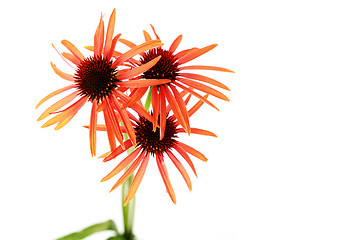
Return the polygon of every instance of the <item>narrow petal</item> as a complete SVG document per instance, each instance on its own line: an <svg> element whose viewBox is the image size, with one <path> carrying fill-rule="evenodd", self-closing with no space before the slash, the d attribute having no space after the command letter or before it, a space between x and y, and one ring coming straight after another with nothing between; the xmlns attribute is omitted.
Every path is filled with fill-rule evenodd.
<svg viewBox="0 0 360 240"><path fill-rule="evenodd" d="M146 71L152 67L158 62L161 57L162 56L158 56L158 57L149 62L138 67L123 71L120 72L120 71L116 74L116 78L119 80L129 79L139 75Z"/></svg>
<svg viewBox="0 0 360 240"><path fill-rule="evenodd" d="M59 55L65 62L66 63L71 67L75 69L75 67L68 62L66 57L65 59L63 55L65 53L61 54L60 53L52 43L52 46ZM68 53L67 54L71 55L73 59L76 59L76 61L81 62L75 58L72 54ZM77 65L76 63L75 65Z"/></svg>
<svg viewBox="0 0 360 240"><path fill-rule="evenodd" d="M158 91L156 87L153 87L152 90L151 97L151 101L153 112L153 118L154 116L153 125L153 131L156 131L158 119L159 111L159 96Z"/></svg>
<svg viewBox="0 0 360 240"><path fill-rule="evenodd" d="M190 126L188 112L186 108L185 102L184 101L182 97L178 91L175 86L171 85L170 86L170 87L174 95L176 101L178 105L182 115L186 127L185 129L189 135L191 131Z"/></svg>
<svg viewBox="0 0 360 240"><path fill-rule="evenodd" d="M171 80L169 79L142 79L138 80L131 80L122 82L119 84L121 87L138 88L148 88L146 87L161 85L171 82Z"/></svg>
<svg viewBox="0 0 360 240"><path fill-rule="evenodd" d="M151 27L155 35L157 40L161 40L160 39L158 35L155 30L154 26L150 24Z"/></svg>
<svg viewBox="0 0 360 240"><path fill-rule="evenodd" d="M131 153L118 164L112 171L101 180L101 182L106 181L110 179L117 174L127 167L138 155L141 149L139 148L136 149L136 150Z"/></svg>
<svg viewBox="0 0 360 240"><path fill-rule="evenodd" d="M166 101L165 94L162 88L160 88L159 91L159 97L160 115L160 140L162 140L164 136L165 133L166 121L167 114L166 109Z"/></svg>
<svg viewBox="0 0 360 240"><path fill-rule="evenodd" d="M111 56L111 55L109 56L110 51L112 43L112 39L114 31L115 21L116 12L115 8L114 8L110 17L109 20L106 36L104 48L104 57L109 59Z"/></svg>
<svg viewBox="0 0 360 240"><path fill-rule="evenodd" d="M148 41L133 48L126 52L118 58L117 58L113 64L113 67L117 67L118 66L122 63L128 59L133 57L138 54L148 50L152 48L157 47L163 45L160 41L156 40L151 40L153 41Z"/></svg>
<svg viewBox="0 0 360 240"><path fill-rule="evenodd" d="M195 149L181 142L178 142L177 140L176 144L177 144L181 147L188 153L198 158L203 161L207 161L207 158L201 153Z"/></svg>
<svg viewBox="0 0 360 240"><path fill-rule="evenodd" d="M147 41L151 41L152 39L150 35L144 30L143 29L143 34L146 42Z"/></svg>
<svg viewBox="0 0 360 240"><path fill-rule="evenodd" d="M199 108L203 105L204 101L200 100L188 111L189 117L190 117L196 112L197 112ZM209 94L207 94L202 98L206 99L207 99L207 98Z"/></svg>
<svg viewBox="0 0 360 240"><path fill-rule="evenodd" d="M218 71L234 73L234 71L233 71L225 68L213 66L196 65L190 65L192 66L185 66L178 68L181 70L209 70Z"/></svg>
<svg viewBox="0 0 360 240"><path fill-rule="evenodd" d="M96 154L96 136L97 118L97 111L96 113L97 107L97 100L94 100L92 106L90 119L89 130L90 149L92 156L95 156Z"/></svg>
<svg viewBox="0 0 360 240"><path fill-rule="evenodd" d="M178 145L174 145L173 147L186 161L189 165L193 171L196 177L197 177L197 174L194 166L192 161L187 153L183 148Z"/></svg>
<svg viewBox="0 0 360 240"><path fill-rule="evenodd" d="M216 80L208 77L196 74L188 73L181 73L180 76L183 77L192 79L208 83L221 88L227 90L231 91L230 90L227 86Z"/></svg>
<svg viewBox="0 0 360 240"><path fill-rule="evenodd" d="M104 39L104 28L103 15L101 15L100 21L96 30L94 37L94 52L95 56L101 55L103 47Z"/></svg>
<svg viewBox="0 0 360 240"><path fill-rule="evenodd" d="M191 89L180 84L176 82L174 84L179 87L187 91L191 94L198 98L212 107L219 111L219 109L213 104L205 98L203 97L202 96Z"/></svg>
<svg viewBox="0 0 360 240"><path fill-rule="evenodd" d="M162 156L162 155L157 154L159 155L156 155L156 159L159 170L160 173L166 187L168 193L172 201L176 204L176 199L175 194L173 189L169 178L167 169L164 163L164 160Z"/></svg>
<svg viewBox="0 0 360 240"><path fill-rule="evenodd" d="M199 49L196 51L190 53L181 58L179 58L179 64L183 64L188 62L200 56L213 49L217 46L217 44L213 44L206 47Z"/></svg>
<svg viewBox="0 0 360 240"><path fill-rule="evenodd" d="M130 96L130 101L127 103L125 107L126 107L135 103L141 99L145 94L147 91L148 87L139 87L141 88L137 88L130 94L129 98Z"/></svg>
<svg viewBox="0 0 360 240"><path fill-rule="evenodd" d="M177 48L179 45L182 39L182 35L179 35L173 42L170 47L169 50L170 53L174 53Z"/></svg>
<svg viewBox="0 0 360 240"><path fill-rule="evenodd" d="M63 92L73 88L77 86L73 85L69 85L69 86L59 89L51 93L45 97L37 104L35 108L37 108L43 103L49 99Z"/></svg>
<svg viewBox="0 0 360 240"><path fill-rule="evenodd" d="M147 154L141 164L138 171L135 176L131 184L127 195L124 202L124 206L128 204L129 202L134 196L141 182L143 177L146 170L149 159L149 154Z"/></svg>
<svg viewBox="0 0 360 240"><path fill-rule="evenodd" d="M83 54L70 42L66 40L62 40L61 42L75 57L80 61L82 61L84 58Z"/></svg>
<svg viewBox="0 0 360 240"><path fill-rule="evenodd" d="M195 51L199 50L199 48L193 48L189 49L183 50L175 54L175 57L178 59L180 59L186 55L191 54L189 53L197 52Z"/></svg>
<svg viewBox="0 0 360 240"><path fill-rule="evenodd" d="M74 92L70 94L61 99L54 104L47 108L40 116L37 120L38 121L40 121L50 115L50 113L54 112L61 108L70 102L74 99L75 99L78 94L77 92Z"/></svg>
<svg viewBox="0 0 360 240"><path fill-rule="evenodd" d="M118 38L122 35L121 34L117 34L119 35L116 35L112 42L111 46L107 54L108 61L109 60L111 60L109 59L113 56L114 50L116 46Z"/></svg>
<svg viewBox="0 0 360 240"><path fill-rule="evenodd" d="M63 52L61 55L66 59L68 60L75 65L78 65L82 62L76 58L73 54L67 52Z"/></svg>
<svg viewBox="0 0 360 240"><path fill-rule="evenodd" d="M125 39L119 38L118 41L122 43L131 48L137 47L135 46L137 45L132 42Z"/></svg>
<svg viewBox="0 0 360 240"><path fill-rule="evenodd" d="M114 190L119 186L125 182L132 174L136 169L142 161L143 161L145 152L142 152L139 156L125 172L120 178L114 185L110 191L110 192Z"/></svg>
<svg viewBox="0 0 360 240"><path fill-rule="evenodd" d="M106 162L111 160L115 158L119 155L126 151L127 150L134 145L133 144L131 141L132 140L127 140L124 142L125 148L121 147L123 146L118 146L115 150L111 151L111 153L104 158L103 162Z"/></svg>
<svg viewBox="0 0 360 240"><path fill-rule="evenodd" d="M50 61L51 65L51 66L55 73L62 78L69 81L74 82L74 78L73 75L67 74L63 72L56 67L56 65L51 62Z"/></svg>
<svg viewBox="0 0 360 240"><path fill-rule="evenodd" d="M122 133L118 122L116 119L115 115L114 110L110 102L111 101L109 98L105 98L105 112L107 112L108 116L108 123L105 125L111 124L111 126L110 126L114 134L118 140L120 144L124 147L124 145ZM112 150L114 149L116 148L112 148Z"/></svg>
<svg viewBox="0 0 360 240"><path fill-rule="evenodd" d="M184 167L176 157L171 151L166 151L167 154L174 164L183 177L190 191L192 190L192 186L190 178L185 168Z"/></svg>
<svg viewBox="0 0 360 240"><path fill-rule="evenodd" d="M104 103L104 109L103 113L105 122L106 130L106 131L108 138L109 144L111 151L114 151L116 148L115 129L114 131L113 127L113 123L112 119L109 115L108 107Z"/></svg>
<svg viewBox="0 0 360 240"><path fill-rule="evenodd" d="M189 86L204 92L207 93L208 93L218 98L226 101L230 101L225 95L218 91L208 86L198 82L183 78L177 78L177 80Z"/></svg>
<svg viewBox="0 0 360 240"><path fill-rule="evenodd" d="M209 131L201 129L195 128L191 128L191 133L202 135L208 136L217 137L215 134ZM177 132L181 133L182 132L186 132L185 129L181 128L179 128L178 127Z"/></svg>

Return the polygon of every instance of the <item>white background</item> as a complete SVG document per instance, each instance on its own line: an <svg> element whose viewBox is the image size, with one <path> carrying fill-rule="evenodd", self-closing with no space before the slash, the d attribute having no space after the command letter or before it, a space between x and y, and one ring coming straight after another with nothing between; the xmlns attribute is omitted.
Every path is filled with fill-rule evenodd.
<svg viewBox="0 0 360 240"><path fill-rule="evenodd" d="M52 47L51 42L61 51L66 51L59 41L66 38L77 46L92 45L93 36L102 11L106 25L113 7L118 9L115 32L137 43L143 42L142 29L151 30L149 24L153 24L167 48L180 33L185 37L178 50L218 43L219 47L193 62L197 64L221 66L234 70L236 74L202 72L228 85L233 91L225 93L231 98L230 103L211 98L220 109L220 113L207 106L191 119L192 126L215 131L218 139L196 136L181 139L205 154L210 160L206 163L194 159L199 179L190 173L193 183L193 191L189 193L182 178L174 169L170 168L170 176L175 189L178 203L174 206L168 197L154 161L151 161L137 195L135 233L140 240L199 240L328 239L360 239L360 123L360 7L358 1L327 1L313 0L291 1L266 1L262 0L242 1L160 1L63 1L9 1L0 8L1 46L1 142L0 181L1 186L0 209L0 239L13 240L21 239L40 240L54 239L98 222L114 219L121 230L120 203L120 190L108 194L113 182L100 183L100 179L111 170L116 162L105 164L90 155L87 130L81 127L89 122L89 104L63 129L56 131L51 128L42 129L36 120L45 107L35 110L36 103L50 92L68 84L53 72L48 62L52 61L69 74L72 69L65 65ZM104 239L110 236L110 231L92 236L89 240ZM105 143L104 135L98 139Z"/></svg>

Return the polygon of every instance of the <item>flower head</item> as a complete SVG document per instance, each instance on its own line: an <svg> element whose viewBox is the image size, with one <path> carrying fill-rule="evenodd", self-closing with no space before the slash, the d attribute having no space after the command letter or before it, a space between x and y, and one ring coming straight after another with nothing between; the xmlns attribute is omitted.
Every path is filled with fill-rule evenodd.
<svg viewBox="0 0 360 240"><path fill-rule="evenodd" d="M139 61L133 63L133 66L141 66L150 62L160 56L160 60L152 67L141 74L141 79L170 79L169 83L160 83L155 87L151 87L151 99L152 109L154 113L154 122L157 122L157 118L160 117L160 138L164 137L165 130L166 114L164 106L168 103L173 111L175 117L181 126L190 134L191 131L190 126L189 119L183 99L179 96L179 89L184 90L194 96L218 110L216 106L197 92L198 91L206 93L226 101L230 101L224 94L210 86L205 84L209 84L222 89L230 90L227 86L212 78L197 74L186 72L186 70L210 70L226 72L232 72L232 71L221 67L197 65L183 66L187 63L197 58L215 48L217 44L210 45L203 48L194 48L188 49L175 53L182 39L182 35L179 35L172 43L168 50L165 49L161 46L149 50L142 53ZM145 93L148 88L138 88L132 97L131 102L135 102L141 98ZM123 39L118 40L130 47L136 46L135 44ZM145 41L151 41L152 39L148 33L144 31ZM151 26L158 41L160 39L153 26ZM156 127L154 124L154 131Z"/></svg>
<svg viewBox="0 0 360 240"><path fill-rule="evenodd" d="M196 176L196 171L189 154L207 162L207 158L201 153L195 149L178 140L178 134L186 131L179 124L174 115L169 116L170 106L166 108L166 123L164 127L164 136L160 139L160 129L153 130L153 123L141 116L134 120L134 127L137 143L133 152L126 157L106 176L101 181L105 181L110 179L129 166L110 191L115 189L126 181L135 171L138 168L137 172L130 187L124 203L125 206L134 196L143 178L150 157L155 157L159 171L171 200L176 203L175 194L171 184L165 162L166 154L182 175L189 189L192 189L190 178L184 167L175 153L176 151L189 165ZM125 148L118 147L108 154L104 155L104 162L111 160L118 156L134 145L129 140L125 142ZM196 128L191 128L192 133L200 134L210 136L217 136L211 132ZM195 113L202 105L204 101L198 101L188 112L189 117ZM189 102L190 96L184 102L185 105ZM186 94L184 90L180 95L183 96ZM207 99L207 94L204 98Z"/></svg>
<svg viewBox="0 0 360 240"><path fill-rule="evenodd" d="M116 138L122 147L125 147L119 121L123 122L125 130L134 144L136 140L135 134L131 125L127 111L124 107L130 99L123 92L130 88L147 87L158 84L159 82L166 83L171 80L155 80L129 81L129 80L141 74L153 66L161 57L152 60L136 68L132 68L126 67L129 61L136 55L142 52L163 44L159 40L149 41L138 46L134 45L130 50L122 54L119 52L115 58L115 47L120 37L120 33L113 38L115 22L115 8L110 17L108 27L105 33L104 28L103 16L102 15L94 36L93 55L86 57L70 42L66 40L60 41L70 52L60 54L69 65L74 68L75 74L68 74L61 71L52 62L51 65L56 74L62 78L71 82L71 85L65 87L57 90L51 93L44 98L37 104L36 108L49 99L61 93L71 90L73 91L46 109L37 120L43 120L51 115L54 116L41 126L46 127L57 124L55 129L59 129L66 125L77 113L83 106L88 101L92 103L92 108L90 118L90 148L92 155L96 155L96 134L97 116L98 112L103 111L107 132L111 149L116 149ZM145 117L152 119L142 106L137 103L131 103L130 107L141 114Z"/></svg>

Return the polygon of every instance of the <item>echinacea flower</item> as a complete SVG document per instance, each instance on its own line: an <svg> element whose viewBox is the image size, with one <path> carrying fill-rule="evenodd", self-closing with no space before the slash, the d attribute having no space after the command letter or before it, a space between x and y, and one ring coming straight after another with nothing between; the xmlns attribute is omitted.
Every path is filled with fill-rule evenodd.
<svg viewBox="0 0 360 240"><path fill-rule="evenodd" d="M153 67L146 71L138 78L145 79L168 79L172 81L165 84L160 83L155 87L151 87L151 102L154 115L154 122L157 122L157 118L160 117L160 140L164 137L166 118L166 112L164 107L167 100L174 114L175 117L183 128L190 134L190 126L189 119L183 99L180 97L178 88L182 89L218 110L216 106L197 92L200 91L211 95L226 101L230 101L223 93L203 83L206 83L226 90L230 90L227 86L212 78L197 74L186 72L183 70L210 70L226 72L234 72L225 68L210 66L197 65L183 66L185 64L193 60L215 48L218 44L214 44L201 48L193 48L174 53L182 40L182 35L179 35L173 42L168 50L161 47L154 48L142 53L139 61L132 62L134 67L141 66L150 62L160 56L162 57ZM132 94L130 102L135 102L141 98L146 92L148 88L145 87L141 88L137 88ZM118 40L130 47L134 47L135 44L127 40L121 38ZM144 31L145 40L148 41L152 40L148 33ZM159 36L157 35L153 26L151 25L157 40L160 40ZM156 127L154 124L154 131Z"/></svg>
<svg viewBox="0 0 360 240"><path fill-rule="evenodd" d="M175 194L170 181L167 169L165 165L165 153L179 171L184 179L190 191L192 187L189 175L175 153L175 151L187 162L196 176L195 168L189 154L194 156L203 161L208 161L205 156L194 148L183 143L178 140L178 133L185 132L185 129L180 126L174 115L169 116L170 106L165 109L167 115L166 120L164 135L160 140L160 131L158 127L153 132L153 123L141 116L134 121L134 129L137 143L134 150L126 157L106 176L101 181L109 180L127 167L128 168L113 186L112 191L125 182L135 171L138 167L138 170L131 184L127 195L124 202L124 206L133 198L141 182L147 167L150 156L155 156L159 171L171 200L176 203ZM134 145L128 139L125 143L125 148L119 147L103 157L105 157L104 162L111 160L121 154ZM217 137L214 133L206 130L195 128L191 128L191 133ZM204 102L200 100L188 111L188 117L192 116L201 106ZM190 94L184 102L185 106L189 102ZM98 130L105 130L103 126L98 126ZM184 91L179 94L182 96L186 94ZM207 99L207 94L202 98Z"/></svg>
<svg viewBox="0 0 360 240"><path fill-rule="evenodd" d="M51 115L54 116L41 126L46 127L57 124L55 129L59 129L66 125L77 113L83 106L88 101L92 103L92 107L90 117L90 129L89 133L91 154L96 156L96 137L97 115L100 110L103 110L104 117L109 141L111 149L116 149L116 138L124 148L122 132L119 124L119 120L123 123L128 134L131 140L135 143L136 139L127 111L123 107L127 103L120 100L124 98L124 91L130 88L147 87L160 83L166 83L170 80L151 79L138 81L126 81L137 76L152 67L160 59L158 58L136 68L131 68L125 67L129 59L142 52L163 44L158 40L146 42L137 46L134 45L131 49L123 54L119 54L115 59L113 56L115 47L121 34L113 36L115 21L115 8L109 19L108 27L105 35L103 17L102 15L94 36L93 56L86 57L70 42L66 40L60 42L71 52L60 54L69 65L75 69L75 73L73 75L65 73L60 70L51 62L51 65L56 74L62 78L71 82L71 85L59 89L51 93L44 98L37 104L36 108L49 99L59 94L69 90L75 90L46 109L41 115L38 120L39 121ZM129 106L144 116L150 118L152 118L143 107L136 103L134 103ZM71 105L62 110L67 104Z"/></svg>

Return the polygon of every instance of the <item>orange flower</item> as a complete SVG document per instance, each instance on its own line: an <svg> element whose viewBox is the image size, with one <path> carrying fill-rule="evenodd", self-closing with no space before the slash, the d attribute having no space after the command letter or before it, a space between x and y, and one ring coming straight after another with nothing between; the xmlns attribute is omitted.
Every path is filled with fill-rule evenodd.
<svg viewBox="0 0 360 240"><path fill-rule="evenodd" d="M155 156L158 167L168 193L172 201L176 203L175 194L170 181L164 159L164 154L167 155L182 175L190 191L192 187L189 175L179 160L174 153L174 149L189 165L196 176L196 171L189 154L194 156L203 161L207 161L207 158L201 153L195 149L177 140L177 134L186 131L179 124L174 115L168 116L170 109L169 105L165 110L167 115L164 134L161 140L159 128L153 131L153 124L147 119L141 116L134 121L134 127L137 143L133 152L126 157L106 176L101 181L105 181L110 179L129 166L129 167L115 184L111 190L112 191L122 184L133 174L140 164L140 166L131 184L127 195L124 202L124 206L133 198L143 178L150 156ZM100 157L105 157L104 162L111 160L124 152L128 149L135 145L128 139L125 143L125 148L118 147L113 151ZM217 137L214 133L206 130L195 128L191 128L191 133ZM188 117L192 116L202 105L204 101L200 100L188 111ZM190 94L184 102L185 106L188 103L191 95ZM184 91L178 94L182 96L187 93ZM106 130L99 126L97 130ZM207 100L207 95L202 98Z"/></svg>
<svg viewBox="0 0 360 240"><path fill-rule="evenodd" d="M218 110L216 106L196 92L195 90L203 92L214 96L223 100L229 101L229 99L221 92L202 83L207 83L226 90L230 90L228 87L214 79L198 74L184 72L184 70L210 70L226 72L234 72L220 67L199 65L183 66L185 64L215 48L217 44L210 45L203 48L194 48L188 49L175 53L176 50L182 39L182 35L179 35L173 42L168 50L158 47L140 54L141 58L139 61L132 62L134 67L141 66L150 62L160 56L162 57L153 67L146 71L138 78L147 79L168 79L172 81L165 84L159 83L156 89L154 86L151 90L151 99L152 109L155 117L154 122L157 122L158 115L160 118L160 140L164 137L166 118L166 112L164 107L167 101L170 105L175 117L183 128L190 134L190 126L188 114L183 100L179 94L178 88L182 89L198 98ZM135 102L141 98L147 91L147 87L140 87L133 92L131 98L131 102ZM135 47L134 43L120 38L119 41L130 47ZM152 39L148 33L144 31L145 41L151 41ZM157 35L153 26L151 25L157 40L160 40L159 36ZM154 131L156 127L154 124Z"/></svg>
<svg viewBox="0 0 360 240"><path fill-rule="evenodd" d="M106 128L111 149L116 149L116 138L124 148L123 138L121 129L119 125L119 121L124 123L125 129L134 144L136 139L128 114L124 107L126 103L120 100L128 97L123 92L130 88L147 87L161 83L166 83L170 80L156 80L126 81L137 76L152 67L160 59L158 58L136 68L131 68L125 67L128 60L140 53L163 44L159 40L151 41L133 47L128 51L113 58L114 50L120 36L120 33L113 38L114 27L115 23L115 8L110 17L107 31L105 36L103 17L102 15L94 36L93 56L86 57L70 42L66 40L60 42L71 52L60 54L68 64L74 68L76 72L72 75L60 71L52 62L51 65L56 74L62 78L71 82L71 85L65 87L57 90L51 93L44 98L37 104L36 108L49 99L59 94L69 90L75 90L46 109L41 115L38 120L39 121L51 115L54 116L41 126L47 127L57 123L56 129L60 129L68 123L84 105L88 101L92 103L89 129L91 154L96 156L96 135L97 115L100 110L103 110ZM153 119L141 105L134 103L129 106L144 116ZM68 104L71 105L62 110L58 111ZM122 67L121 71L117 67Z"/></svg>

